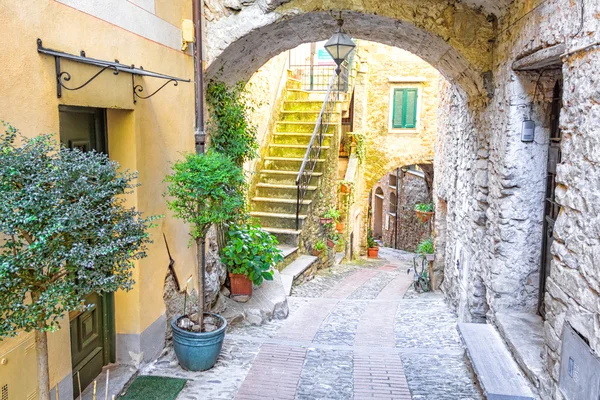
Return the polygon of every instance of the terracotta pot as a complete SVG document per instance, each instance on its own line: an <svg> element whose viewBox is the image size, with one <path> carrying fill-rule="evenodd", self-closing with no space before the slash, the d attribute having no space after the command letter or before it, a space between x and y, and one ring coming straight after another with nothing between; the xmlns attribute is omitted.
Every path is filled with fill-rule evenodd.
<svg viewBox="0 0 600 400"><path fill-rule="evenodd" d="M334 248L335 246L335 244L333 240L329 239L327 241L327 246L331 248Z"/></svg>
<svg viewBox="0 0 600 400"><path fill-rule="evenodd" d="M377 247L373 247L375 248L368 248L368 258L378 258L378 254L379 248Z"/></svg>
<svg viewBox="0 0 600 400"><path fill-rule="evenodd" d="M312 253L312 255L316 257L320 257L323 252L323 250L320 251L313 249L311 253Z"/></svg>
<svg viewBox="0 0 600 400"><path fill-rule="evenodd" d="M328 224L333 223L333 219L331 218L320 218L320 222L323 226L324 225Z"/></svg>
<svg viewBox="0 0 600 400"><path fill-rule="evenodd" d="M429 221L432 217L434 214L434 212L427 212L419 211L415 211L416 213L416 215L420 222L425 223Z"/></svg>
<svg viewBox="0 0 600 400"><path fill-rule="evenodd" d="M435 255L433 254L426 254L425 256L427 261L431 261L430 262L435 260Z"/></svg>
<svg viewBox="0 0 600 400"><path fill-rule="evenodd" d="M252 283L249 278L245 275L241 274L233 274L229 273L230 283L231 288L230 291L232 296L241 296L243 295L248 296L252 296Z"/></svg>
<svg viewBox="0 0 600 400"><path fill-rule="evenodd" d="M340 188L341 193L351 193L351 186L348 184L342 184L341 183Z"/></svg>
<svg viewBox="0 0 600 400"><path fill-rule="evenodd" d="M342 233L344 232L345 224L343 223L336 223L336 230L338 233Z"/></svg>

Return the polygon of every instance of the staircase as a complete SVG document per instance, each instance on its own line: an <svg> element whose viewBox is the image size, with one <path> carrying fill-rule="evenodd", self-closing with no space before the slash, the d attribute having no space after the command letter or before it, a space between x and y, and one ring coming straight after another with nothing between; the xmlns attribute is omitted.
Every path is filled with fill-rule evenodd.
<svg viewBox="0 0 600 400"><path fill-rule="evenodd" d="M323 102L324 94L301 90L301 82L288 76L286 85L287 89L284 101L266 153L255 189L255 193L250 202L250 215L259 219L263 229L275 235L282 244L297 247L303 222L307 217L308 210L318 189L320 179L323 174L323 167L333 139L335 130L339 128L341 121L340 114L336 109L322 145L319 159L300 210L300 226L296 228L297 191L296 180L315 127Z"/></svg>

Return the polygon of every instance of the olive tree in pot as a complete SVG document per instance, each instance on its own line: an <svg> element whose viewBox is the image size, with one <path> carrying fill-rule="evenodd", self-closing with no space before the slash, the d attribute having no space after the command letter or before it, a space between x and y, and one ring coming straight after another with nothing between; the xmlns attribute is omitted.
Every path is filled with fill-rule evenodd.
<svg viewBox="0 0 600 400"><path fill-rule="evenodd" d="M184 315L176 317L171 323L173 330L174 349L180 364L185 370L198 371L209 369L213 367L221 350L226 328L226 320L219 315L207 312L204 299L205 253L205 240L206 234L211 225L225 223L237 220L243 214L244 204L244 191L245 183L242 169L228 157L211 149L205 154L187 154L184 159L173 164L173 172L164 179L168 184L167 195L173 199L166 203L175 216L191 225L191 244L195 241L198 253L198 311L194 320L195 315Z"/></svg>
<svg viewBox="0 0 600 400"><path fill-rule="evenodd" d="M125 195L134 191L136 175L128 172L119 172L119 165L100 153L61 148L51 135L44 135L31 139L23 137L10 125L0 137L0 249L0 338L12 337L22 331L35 331L39 400L50 400L47 333L59 330L61 318L68 312L84 311L94 305L85 305L84 298L91 293L103 294L119 290L130 290L134 283L132 277L133 261L146 256L146 246L150 241L148 233L152 218L143 218L140 212L127 206Z"/></svg>
<svg viewBox="0 0 600 400"><path fill-rule="evenodd" d="M258 224L248 222L244 224L235 224L231 226L227 234L228 238L227 244L221 251L221 261L226 265L229 272L231 287L231 296L234 300L247 301L252 294L253 285L259 286L265 280L273 280L273 267L284 260L283 255L277 246L278 242L275 237L261 228Z"/></svg>

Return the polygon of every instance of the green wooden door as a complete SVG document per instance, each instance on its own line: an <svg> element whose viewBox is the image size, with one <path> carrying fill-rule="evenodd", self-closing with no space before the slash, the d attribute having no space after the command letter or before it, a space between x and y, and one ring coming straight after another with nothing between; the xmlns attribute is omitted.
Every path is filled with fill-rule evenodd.
<svg viewBox="0 0 600 400"><path fill-rule="evenodd" d="M104 365L114 361L114 310L112 293L103 294L93 293L86 297L85 302L89 307L86 311L70 313L71 354L73 371L73 385L75 397L79 395L79 382L83 391L101 372ZM70 148L78 148L84 151L94 150L107 153L106 114L104 109L81 107L61 106L59 110L60 122L60 140L62 144Z"/></svg>

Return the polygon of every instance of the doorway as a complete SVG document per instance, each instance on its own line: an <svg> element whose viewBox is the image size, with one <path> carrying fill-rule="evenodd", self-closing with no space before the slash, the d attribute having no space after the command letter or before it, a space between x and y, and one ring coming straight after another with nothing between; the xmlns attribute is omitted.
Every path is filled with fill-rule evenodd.
<svg viewBox="0 0 600 400"><path fill-rule="evenodd" d="M374 217L373 234L376 239L381 239L383 231L383 218L384 198L384 194L382 188L378 187L375 192L374 199Z"/></svg>
<svg viewBox="0 0 600 400"><path fill-rule="evenodd" d="M85 303L88 307L87 311L70 313L71 354L73 373L73 392L75 397L79 396L79 383L83 391L101 372L104 366L115 361L114 338L114 298L112 293L92 293L85 298ZM60 143L69 148L77 148L83 151L96 151L108 154L108 148L106 124L106 110L98 108L59 106Z"/></svg>
<svg viewBox="0 0 600 400"><path fill-rule="evenodd" d="M544 205L543 236L538 306L538 310L541 316L545 318L545 305L544 301L546 281L550 273L552 257L551 250L553 240L553 233L555 222L560 211L560 205L556 202L555 195L555 190L557 185L556 178L556 172L557 166L561 161L561 142L562 136L560 126L560 113L562 106L562 83L560 80L554 85L550 119L550 134L547 167L546 190Z"/></svg>

